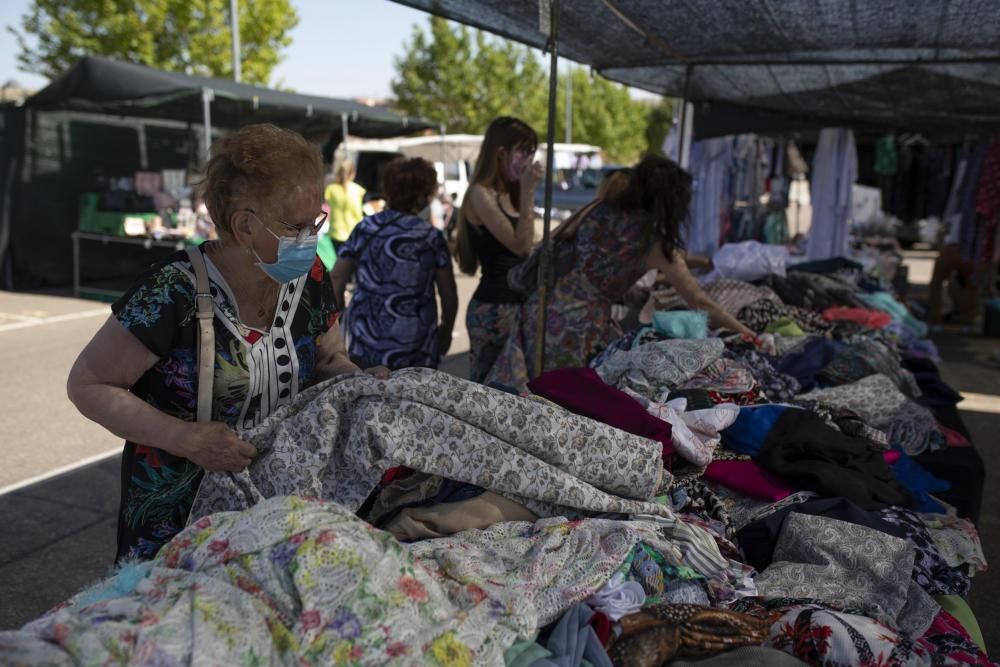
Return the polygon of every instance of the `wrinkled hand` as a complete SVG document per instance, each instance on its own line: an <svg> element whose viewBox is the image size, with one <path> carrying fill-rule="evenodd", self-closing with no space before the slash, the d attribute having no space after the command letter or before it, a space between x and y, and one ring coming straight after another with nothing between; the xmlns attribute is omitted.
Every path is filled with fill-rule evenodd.
<svg viewBox="0 0 1000 667"><path fill-rule="evenodd" d="M364 372L373 376L378 379L383 380L389 379L391 372L389 369L383 366L376 366L366 369Z"/></svg>
<svg viewBox="0 0 1000 667"><path fill-rule="evenodd" d="M537 186L544 177L544 168L540 162L535 162L521 173L520 184L522 196L529 192L534 199L534 193Z"/></svg>
<svg viewBox="0 0 1000 667"><path fill-rule="evenodd" d="M443 357L447 355L451 347L453 338L452 330L440 327L437 334L438 340L438 351L440 356Z"/></svg>
<svg viewBox="0 0 1000 667"><path fill-rule="evenodd" d="M257 454L256 447L238 438L234 431L225 424L218 422L185 422L173 435L174 451L208 471L224 471L237 472L246 469Z"/></svg>

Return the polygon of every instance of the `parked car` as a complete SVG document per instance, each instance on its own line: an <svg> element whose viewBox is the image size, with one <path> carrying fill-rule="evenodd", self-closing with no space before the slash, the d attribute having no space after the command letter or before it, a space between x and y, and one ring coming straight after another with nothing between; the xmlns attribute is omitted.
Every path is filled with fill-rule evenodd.
<svg viewBox="0 0 1000 667"><path fill-rule="evenodd" d="M586 169L579 172L572 170L558 170L554 173L552 199L553 218L559 220L566 219L574 212L595 198L599 185L607 175L621 169L621 166L612 165ZM544 182L538 185L535 195L536 212L541 216L544 211Z"/></svg>

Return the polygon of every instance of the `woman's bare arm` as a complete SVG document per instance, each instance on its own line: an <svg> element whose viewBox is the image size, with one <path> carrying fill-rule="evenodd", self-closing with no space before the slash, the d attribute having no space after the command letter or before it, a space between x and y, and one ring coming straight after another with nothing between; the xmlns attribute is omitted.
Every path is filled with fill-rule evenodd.
<svg viewBox="0 0 1000 667"><path fill-rule="evenodd" d="M755 336L754 332L724 310L704 292L682 258L675 253L672 259L668 260L664 254L660 243L654 243L647 258L647 269L656 268L663 274L669 284L674 287L690 308L707 312L712 327L729 329L745 335Z"/></svg>

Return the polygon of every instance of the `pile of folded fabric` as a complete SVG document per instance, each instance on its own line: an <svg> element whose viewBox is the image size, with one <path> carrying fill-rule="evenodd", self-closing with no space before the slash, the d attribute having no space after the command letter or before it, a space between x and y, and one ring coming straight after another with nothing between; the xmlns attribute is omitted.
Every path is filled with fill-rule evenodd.
<svg viewBox="0 0 1000 667"><path fill-rule="evenodd" d="M841 271L824 275L813 268L745 283L727 279L707 290L760 335L750 340L707 332L704 318L662 310L649 326L626 335L583 368L553 370L532 381L523 395L470 383L436 371L409 368L383 381L367 375L345 376L303 391L295 402L244 435L260 453L246 472L206 474L188 526L150 562L131 564L18 631L0 633L0 663L406 664L551 666L556 665L888 665L991 664L967 600L974 574L987 567L975 526L982 489L981 467L954 406L960 397L941 380L925 330L891 294Z"/></svg>

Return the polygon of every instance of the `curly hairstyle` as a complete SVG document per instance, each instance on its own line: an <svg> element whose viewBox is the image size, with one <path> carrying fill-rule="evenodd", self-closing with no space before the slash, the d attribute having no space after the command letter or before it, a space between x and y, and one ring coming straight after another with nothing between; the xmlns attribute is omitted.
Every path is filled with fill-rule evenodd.
<svg viewBox="0 0 1000 667"><path fill-rule="evenodd" d="M677 249L683 249L681 230L687 219L692 195L692 180L690 175L674 162L664 157L648 155L630 170L618 172L628 174L628 182L610 189L606 201L614 208L623 212L634 212L639 211L649 214L649 220L644 229L644 244L649 248L653 242L660 241L665 257L670 258Z"/></svg>
<svg viewBox="0 0 1000 667"><path fill-rule="evenodd" d="M415 157L410 159L398 158L391 161L385 168L382 179L382 187L389 207L397 211L407 213L417 213L426 206L430 197L436 193L438 185L437 173L433 165L425 159Z"/></svg>
<svg viewBox="0 0 1000 667"><path fill-rule="evenodd" d="M252 124L214 143L211 157L205 166L197 186L203 197L208 211L220 234L232 236L230 221L233 213L248 203L262 203L278 193L286 192L295 187L315 183L318 190L321 186L323 170L319 151L298 133L268 124Z"/></svg>

